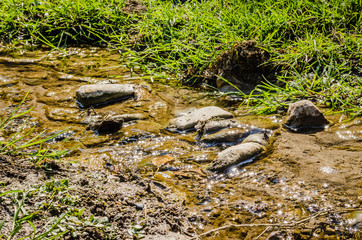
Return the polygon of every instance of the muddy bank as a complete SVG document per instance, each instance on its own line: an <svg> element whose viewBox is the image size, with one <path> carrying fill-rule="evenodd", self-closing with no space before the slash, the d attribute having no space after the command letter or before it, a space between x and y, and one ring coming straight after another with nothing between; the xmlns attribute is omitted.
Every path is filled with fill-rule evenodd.
<svg viewBox="0 0 362 240"><path fill-rule="evenodd" d="M35 134L43 130L50 134L68 128L62 136L48 143L50 148L61 149L77 147L64 160L77 162L77 166L57 164L53 170L44 170L17 159L2 159L1 179L6 179L0 191L22 189L30 185L44 184L53 179L69 179L69 186L75 186L68 192L81 197L75 208L85 208L84 216L107 217L116 239L133 238L132 233L142 232L148 238L157 239L156 234L183 239L195 237L212 230L216 230L200 237L208 239L272 239L277 237L301 239L326 238L356 238L360 232L358 216L361 206L361 155L362 125L360 119L344 123L340 121L340 116L326 116L330 126L323 131L315 132L293 133L282 127L283 116L251 116L238 109L238 105L231 105L211 94L180 86L170 80L168 85L163 85L137 73L126 70L117 52L93 48L87 49L69 49L68 54L62 52L7 53L0 60L1 99L0 103L1 117L9 114L27 91L31 91L22 109L35 108L28 114L30 120L25 126L25 130L35 126ZM76 92L81 86L98 83L129 84L149 87L130 98L85 109L79 107L76 101ZM217 173L208 170L214 160L222 151L241 142L252 133L267 133L268 143L259 155ZM174 131L167 131L177 117L186 116L184 123L189 121L187 113L209 106L218 107L227 112L225 119L206 118L202 124L191 120L192 124ZM111 119L112 116L142 116L118 123L119 130L111 133L99 133L99 127L104 119ZM99 229L95 226L90 226L91 230L83 230L96 239L108 238L111 228ZM19 120L0 134L4 139L17 131L24 121ZM0 213L11 220L11 201ZM46 221L40 218L37 227ZM86 237L79 234L78 238L91 239ZM35 203L44 199L34 198ZM307 218L299 224L291 224ZM255 224L248 227L241 224Z"/></svg>
<svg viewBox="0 0 362 240"><path fill-rule="evenodd" d="M28 160L0 156L0 170L2 185L2 191L10 189L19 189L32 192L27 198L24 207L24 211L29 212L35 212L36 216L33 220L38 232L44 232L43 225L47 222L58 218L67 212L68 214L63 221L56 229L73 229L68 233L64 235L64 239L131 239L140 237L145 234L156 237L173 237L177 239L186 239L190 227L180 198L173 194L170 189L162 189L155 182L141 178L137 173L128 172L123 174L119 171L115 174L96 172L91 172L86 169L70 164L63 164L49 161L46 168L40 168L30 164ZM15 204L11 197L12 193L2 197L2 202L0 210L2 220L6 222L1 233L8 237L12 222L11 217L14 210ZM27 236L33 232L30 224L26 224L16 236ZM44 186L48 187L52 184L62 183L66 180L66 184L58 186L61 190L44 190ZM60 231L54 231L54 235ZM79 211L83 212L77 215ZM24 213L20 216L26 216Z"/></svg>

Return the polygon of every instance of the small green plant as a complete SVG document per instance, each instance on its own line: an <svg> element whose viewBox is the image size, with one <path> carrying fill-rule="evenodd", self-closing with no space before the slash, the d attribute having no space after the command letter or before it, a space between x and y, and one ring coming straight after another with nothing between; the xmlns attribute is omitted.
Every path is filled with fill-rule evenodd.
<svg viewBox="0 0 362 240"><path fill-rule="evenodd" d="M133 223L128 230L129 234L130 234L136 239L141 239L145 237L144 225L140 224Z"/></svg>
<svg viewBox="0 0 362 240"><path fill-rule="evenodd" d="M43 239L57 239L62 236L66 234L69 230L62 231L58 233L54 234L55 231L59 226L61 222L66 216L69 213L67 212L63 214L52 224L50 228L43 231L39 233L36 228L32 220L36 219L36 218L40 211L36 211L32 213L28 213L24 208L24 204L26 199L30 196L30 193L25 191L19 190L11 190L13 191L8 191L0 194L0 198L7 195L14 195L13 197L9 197L13 200L14 211L14 215L12 221L12 226L9 234L6 240L10 240L14 238L24 226L25 224L29 224L33 230L33 235L23 237L17 240L24 239L40 240ZM0 224L0 233L5 222L5 218ZM2 237L6 234L1 234L0 237Z"/></svg>
<svg viewBox="0 0 362 240"><path fill-rule="evenodd" d="M63 156L69 152L69 150L59 151L52 151L43 147L44 143L52 139L66 131L66 129L48 137L42 138L42 136L45 132L45 130L27 140L27 137L31 136L35 129L35 127L31 128L28 132L23 133L25 126L28 120L25 120L19 128L16 133L11 136L9 140L0 142L0 155L21 155L29 157L34 162L38 165L44 158L58 159ZM29 91L19 104L13 111L9 116L3 119L0 118L0 134L8 126L12 124L16 118L17 119L22 118L32 110L32 108L19 113L19 111L29 93ZM33 148L33 151L27 151L32 148Z"/></svg>
<svg viewBox="0 0 362 240"><path fill-rule="evenodd" d="M8 208L13 208L13 212L12 219L6 222L6 218L4 219L0 218L0 239L4 238L8 240L15 239L29 239L34 240L49 239L62 239L63 236L70 236L75 237L84 231L85 226L93 228L102 229L109 232L113 229L107 217L83 216L84 208L77 208L80 204L79 197L72 192L68 179L54 179L45 183L26 190L11 190L0 193L0 203L7 205ZM30 226L33 230L31 234L25 236L21 229ZM39 226L39 222L46 223ZM6 236L4 232L6 226Z"/></svg>

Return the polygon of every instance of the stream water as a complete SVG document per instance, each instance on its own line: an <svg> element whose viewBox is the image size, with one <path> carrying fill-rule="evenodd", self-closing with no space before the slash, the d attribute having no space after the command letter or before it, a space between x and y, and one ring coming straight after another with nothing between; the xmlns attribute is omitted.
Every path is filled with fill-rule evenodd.
<svg viewBox="0 0 362 240"><path fill-rule="evenodd" d="M288 229L284 232L276 231L275 235L299 237L332 238L338 236L353 237L361 228L362 174L362 124L361 119L345 122L346 118L340 115L330 115L326 117L333 123L326 131L310 134L295 134L281 128L282 115L262 116L247 115L238 105L216 95L182 86L172 80L162 79L156 81L135 72L130 72L121 60L119 52L95 48L69 48L66 53L53 51L12 52L4 49L0 52L0 115L5 116L19 103L29 90L29 95L22 109L28 109L33 107L25 130L35 126L37 132L45 130L48 135L68 129L50 143L51 148L60 149L76 148L65 160L78 161L79 165L97 171L115 172L127 169L140 172L143 177L151 179L158 183L160 188L171 188L183 201L188 210L190 222L201 232L229 224L279 224L292 223L317 213L327 213L302 226L296 225L292 230ZM196 133L172 133L165 130L168 123L177 113L187 109L215 105L232 112L236 119L246 125L267 129L273 132L272 142L268 152L256 161L234 168L222 174L216 174L206 170L207 166L225 146L218 146L203 144L195 140ZM130 99L94 109L80 109L75 100L75 92L82 85L101 82L110 83L131 83L148 85L152 91L145 92L139 100ZM86 130L87 125L92 119L102 116L141 113L144 119L126 123L118 133L102 135ZM231 231L220 231L219 239L255 238L267 228L263 226L254 226L255 232L243 227L233 227ZM261 238L267 237L274 229L269 229ZM6 129L9 135L17 130L15 125L14 129ZM210 238L216 237L210 234Z"/></svg>

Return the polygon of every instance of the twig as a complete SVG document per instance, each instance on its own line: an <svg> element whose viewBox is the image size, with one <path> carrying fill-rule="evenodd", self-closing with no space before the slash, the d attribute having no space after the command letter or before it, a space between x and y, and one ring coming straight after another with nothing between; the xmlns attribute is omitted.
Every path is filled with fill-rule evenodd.
<svg viewBox="0 0 362 240"><path fill-rule="evenodd" d="M255 239L255 240L259 239L259 236L260 238L263 234L271 229L271 227L266 227L263 232L260 233Z"/></svg>
<svg viewBox="0 0 362 240"><path fill-rule="evenodd" d="M263 234L268 228L273 227L281 227L288 228L295 227L297 226L305 223L316 217L320 216L324 216L329 214L333 212L331 211L322 211L305 218L304 218L300 220L289 223L276 223L248 224L230 224L216 228L198 235L197 237L200 237L208 235L211 233L233 227L237 228L244 227L263 227L261 226L268 227L261 233ZM342 213L354 211L362 210L361 208L357 208L355 209L345 209L337 211L333 211L334 213L339 212L337 213ZM196 239L195 236L194 238L190 238L192 239ZM257 236L260 237L260 236L261 235Z"/></svg>

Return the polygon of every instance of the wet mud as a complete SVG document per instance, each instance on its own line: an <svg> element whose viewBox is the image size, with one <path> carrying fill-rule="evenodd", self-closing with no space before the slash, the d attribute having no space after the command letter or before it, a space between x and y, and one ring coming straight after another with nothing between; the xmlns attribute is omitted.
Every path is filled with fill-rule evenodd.
<svg viewBox="0 0 362 240"><path fill-rule="evenodd" d="M106 176L127 176L114 181L134 185L144 196L136 195L129 197L131 202L143 201L153 207L155 196L148 198L147 182L163 196L172 193L178 208L162 203L158 214L149 215L145 223L149 239L160 233L165 235L177 232L175 239L257 239L357 239L360 235L361 196L362 144L362 119L344 122L345 118L335 115L325 116L333 124L323 131L311 133L292 133L282 127L283 115L259 116L247 115L235 105L231 106L211 94L181 86L169 79L167 85L156 82L136 71L130 72L123 63L118 52L95 48L81 49L76 48L61 52L34 51L21 53L2 50L0 58L0 116L7 116L29 91L29 95L22 109L32 108L25 130L35 126L35 134L45 130L48 135L68 129L49 144L50 149L75 149L63 160L76 161L75 169L81 169L79 177L91 171ZM212 145L198 141L196 133L175 133L164 130L177 113L186 109L217 105L231 112L237 120L249 127L256 127L272 131L271 143L266 152L244 164L232 167L221 173L209 172L207 168L220 151L226 148L226 144ZM95 83L129 83L149 86L152 91L143 91L139 97L93 108L81 109L75 101L75 93L80 86ZM100 134L92 130L87 130L87 126L98 119L121 114L142 114L143 118L135 121L124 122L121 129L114 133ZM17 131L22 124L20 120L0 134L4 139ZM116 219L114 213L103 211L118 227L121 221ZM4 189L20 186L11 183L11 176L6 176L10 170L0 173L10 179ZM173 216L183 212L178 223L174 217L170 217L170 222L164 221L168 212ZM105 181L95 198L107 190ZM158 230L161 225L168 225L163 231L152 231L152 227ZM120 239L130 237L124 230ZM113 196L125 191L120 188L120 192L108 193ZM132 224L131 216L124 224ZM128 176L138 176L136 181ZM72 174L64 174L73 180ZM112 197L103 200L113 202ZM92 191L90 187L82 192ZM118 185L112 181L112 186Z"/></svg>

